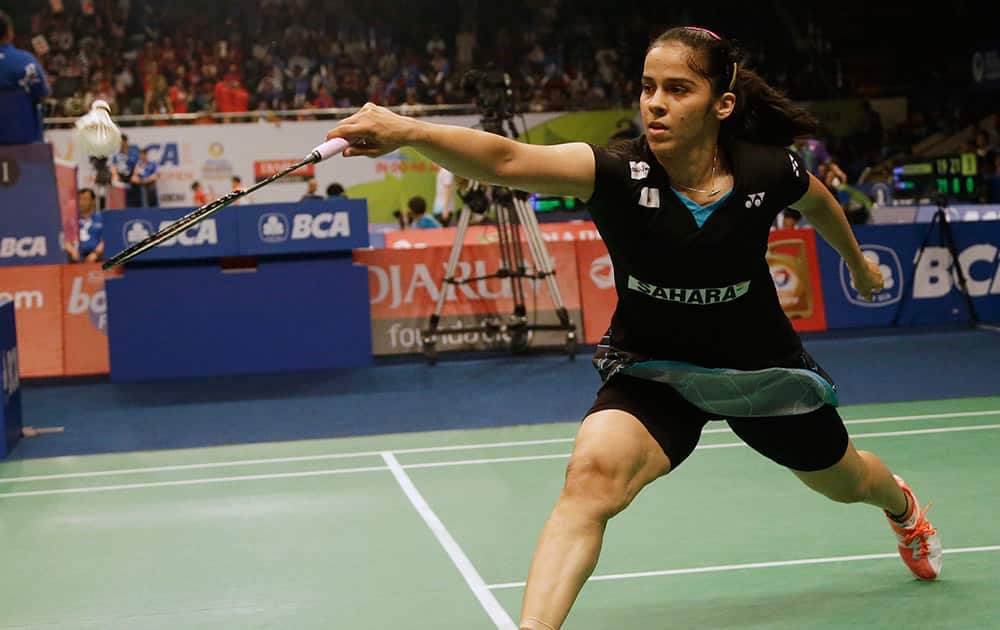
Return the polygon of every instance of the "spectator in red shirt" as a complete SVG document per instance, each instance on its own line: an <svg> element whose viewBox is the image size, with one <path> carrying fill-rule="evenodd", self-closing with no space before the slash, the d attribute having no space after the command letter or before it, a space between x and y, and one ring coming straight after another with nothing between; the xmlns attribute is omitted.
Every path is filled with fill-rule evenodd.
<svg viewBox="0 0 1000 630"><path fill-rule="evenodd" d="M171 86L168 92L169 100L173 108L173 113L187 113L189 96L187 89L182 78L178 76L173 86Z"/></svg>
<svg viewBox="0 0 1000 630"><path fill-rule="evenodd" d="M319 91L313 102L314 106L319 109L334 108L334 100L332 96L325 85L324 86L320 86Z"/></svg>
<svg viewBox="0 0 1000 630"><path fill-rule="evenodd" d="M232 109L228 110L234 112L247 112L249 109L249 93L242 85L238 79L234 79L230 81L229 98L229 103Z"/></svg>
<svg viewBox="0 0 1000 630"><path fill-rule="evenodd" d="M195 205L200 206L204 205L208 203L208 195L203 190L199 181L192 182L191 188Z"/></svg>
<svg viewBox="0 0 1000 630"><path fill-rule="evenodd" d="M221 112L230 112L234 111L232 103L232 92L228 83L224 80L220 80L215 83L213 91L216 107L216 111Z"/></svg>

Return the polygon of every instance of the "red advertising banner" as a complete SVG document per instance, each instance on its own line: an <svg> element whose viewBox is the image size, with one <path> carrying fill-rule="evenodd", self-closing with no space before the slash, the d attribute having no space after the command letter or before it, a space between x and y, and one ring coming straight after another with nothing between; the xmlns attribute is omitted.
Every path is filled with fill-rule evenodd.
<svg viewBox="0 0 1000 630"><path fill-rule="evenodd" d="M377 355L416 353L421 351L421 330L425 329L441 294L444 274L451 247L438 246L414 249L360 250L354 252L354 260L368 266L373 335L373 351ZM438 340L438 350L488 349L503 342L487 333L461 331L480 325L489 318L504 318L513 312L514 305L511 279L488 278L446 288L442 319L439 329L447 332ZM565 306L580 332L580 301L574 244L559 242L548 245L549 256L555 261L556 281ZM500 266L500 250L495 245L470 245L463 248L455 274L457 279L474 278L496 273ZM522 280L529 322L558 323L547 282L543 280ZM561 345L565 343L565 332L536 332L530 342L532 346Z"/></svg>
<svg viewBox="0 0 1000 630"><path fill-rule="evenodd" d="M801 229L772 231L769 238L767 260L783 309L797 331L825 331L827 327L814 229Z"/></svg>
<svg viewBox="0 0 1000 630"><path fill-rule="evenodd" d="M0 268L0 300L14 301L20 371L21 377L40 377L57 376L62 375L64 344L62 316L61 265L38 265Z"/></svg>
<svg viewBox="0 0 1000 630"><path fill-rule="evenodd" d="M126 202L126 184L116 183L107 187L106 191L107 195L107 209L121 209L125 208Z"/></svg>
<svg viewBox="0 0 1000 630"><path fill-rule="evenodd" d="M64 374L70 376L108 373L110 368L107 332L107 304L105 292L106 272L102 271L99 262L62 266L62 294L64 345Z"/></svg>
<svg viewBox="0 0 1000 630"><path fill-rule="evenodd" d="M70 162L65 162L61 160L55 160L55 171L65 242L70 243L77 243L79 239L78 235L79 227L78 217L77 180L77 164Z"/></svg>
<svg viewBox="0 0 1000 630"><path fill-rule="evenodd" d="M299 162L301 158L293 159L257 160L253 164L255 182L259 182ZM284 177L281 181L287 183L296 181L301 182L315 176L315 164L309 164L296 170Z"/></svg>
<svg viewBox="0 0 1000 630"><path fill-rule="evenodd" d="M576 241L577 267L581 298L584 334L583 338L584 344L594 344L598 343L610 324L617 302L613 269L610 257L603 241Z"/></svg>

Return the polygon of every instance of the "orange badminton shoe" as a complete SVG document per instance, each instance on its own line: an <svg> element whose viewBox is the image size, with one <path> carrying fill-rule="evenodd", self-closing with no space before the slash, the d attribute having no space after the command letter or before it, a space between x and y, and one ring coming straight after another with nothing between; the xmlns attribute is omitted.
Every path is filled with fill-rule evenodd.
<svg viewBox="0 0 1000 630"><path fill-rule="evenodd" d="M936 530L926 518L926 512L930 507L930 503L922 510L911 489L899 476L893 476L910 501L906 518L901 522L894 519L886 511L886 515L897 539L899 552L905 564L916 577L923 580L934 580L941 572L942 547Z"/></svg>

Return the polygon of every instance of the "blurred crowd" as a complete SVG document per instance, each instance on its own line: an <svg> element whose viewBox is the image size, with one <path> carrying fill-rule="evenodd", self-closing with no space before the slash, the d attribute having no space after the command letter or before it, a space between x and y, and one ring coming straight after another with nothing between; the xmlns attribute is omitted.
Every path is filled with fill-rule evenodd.
<svg viewBox="0 0 1000 630"><path fill-rule="evenodd" d="M509 73L518 99L526 111L555 111L633 106L641 62L650 36L672 24L703 22L752 44L747 50L748 62L796 99L827 98L840 89L829 41L809 19L801 25L802 41L789 42L780 24L764 17L735 19L720 7L671 10L669 22L650 18L651 12L638 3L570 2L566 0L520 0L508 3L444 0L434 3L379 0L363 3L311 0L262 0L256 7L234 0L204 3L190 0L29 0L30 28L22 33L22 44L33 47L53 81L53 93L47 104L49 115L77 116L97 97L112 103L116 114L156 114L198 112L237 112L359 106L367 101L388 105L468 103L472 96L461 86L464 72L491 64Z"/></svg>
<svg viewBox="0 0 1000 630"><path fill-rule="evenodd" d="M846 45L828 25L837 21L821 9L777 2L767 11L734 12L727 6L654 7L632 0L610 3L587 0L514 0L504 3L461 0L404 3L394 0L348 3L342 0L262 0L254 6L235 0L25 0L18 12L26 27L18 30L16 44L37 54L53 88L44 103L46 116L80 116L96 98L110 102L115 114L229 113L233 120L273 120L275 111L300 110L299 118L311 118L307 110L357 107L367 102L396 106L469 103L474 95L462 79L470 69L496 68L509 73L514 100L522 111L559 111L636 107L642 60L651 37L672 24L707 24L745 43L746 63L795 100L807 101L880 94L863 73L850 73ZM835 169L818 160L815 173L834 188L888 174L871 170L905 160L914 145L932 137L954 135L983 120L983 112L967 108L941 76L932 95L923 90L908 94L908 115L902 124L885 126L878 112L866 104L861 128L847 137L822 132L822 149ZM995 115L987 124L975 127L953 151L976 152L984 175L996 174L997 123ZM928 66L909 68L909 74L938 71ZM878 55L878 39L865 45ZM865 64L875 72L879 66L873 58ZM907 70L893 67L902 80ZM894 45L887 31L883 45Z"/></svg>

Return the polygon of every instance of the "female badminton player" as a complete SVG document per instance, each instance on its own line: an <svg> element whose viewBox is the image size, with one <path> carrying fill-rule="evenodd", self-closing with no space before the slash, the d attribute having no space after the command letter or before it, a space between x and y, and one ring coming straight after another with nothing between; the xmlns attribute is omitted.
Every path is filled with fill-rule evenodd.
<svg viewBox="0 0 1000 630"><path fill-rule="evenodd" d="M787 148L794 137L814 131L814 120L744 67L736 43L699 27L671 28L653 41L645 56L640 107L646 133L609 149L578 143L535 147L484 132L405 118L369 103L327 135L351 140L346 156L379 156L407 144L459 176L535 192L585 198L613 261L618 303L611 324L593 359L604 382L578 431L563 490L541 534L528 575L520 629L557 630L597 562L607 520L626 508L644 486L674 469L693 452L706 421L726 418L734 432L755 450L790 470L807 486L837 502L870 504L883 510L895 534L900 555L911 571L922 580L934 579L940 571L942 546L909 487L874 454L854 449L836 409L836 390L829 378L808 355L781 308L765 257L769 228L776 214L785 207L797 208L845 260L857 291L868 300L884 286L878 267L865 259L838 203Z"/></svg>

